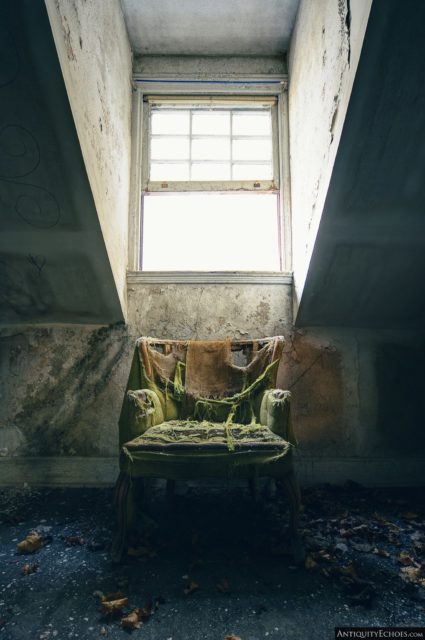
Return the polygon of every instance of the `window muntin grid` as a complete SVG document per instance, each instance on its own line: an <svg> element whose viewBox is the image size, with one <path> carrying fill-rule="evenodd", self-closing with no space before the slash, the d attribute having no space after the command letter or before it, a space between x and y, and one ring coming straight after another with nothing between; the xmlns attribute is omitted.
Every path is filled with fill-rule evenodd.
<svg viewBox="0 0 425 640"><path fill-rule="evenodd" d="M214 182L273 181L275 177L274 159L276 155L273 143L272 107L244 106L228 108L222 106L212 107L180 107L176 108L152 106L150 112L148 181L151 183L164 181L181 182Z"/></svg>

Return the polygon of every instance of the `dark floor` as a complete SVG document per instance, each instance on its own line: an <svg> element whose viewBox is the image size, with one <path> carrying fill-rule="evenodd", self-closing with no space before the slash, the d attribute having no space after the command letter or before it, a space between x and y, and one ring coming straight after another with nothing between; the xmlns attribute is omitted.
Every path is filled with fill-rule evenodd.
<svg viewBox="0 0 425 640"><path fill-rule="evenodd" d="M143 541L134 541L133 555L121 567L110 564L108 552L113 520L110 490L2 490L0 512L0 639L124 638L128 634L148 640L224 640L226 636L239 636L242 640L333 639L335 626L425 626L425 509L422 491L367 490L351 484L339 489L327 487L305 490L302 528L308 554L305 567L296 567L288 557L282 533L286 523L285 505L270 494L255 505L244 487L231 485L191 487L181 486L170 504L161 487L152 488ZM101 613L101 596L120 590L130 601L119 616L107 620ZM35 529L42 535L45 546L30 555L18 555L16 545ZM139 607L146 607L142 628L130 632L121 627L121 617ZM36 572L24 575L23 566L28 564ZM192 583L192 593L183 591Z"/></svg>

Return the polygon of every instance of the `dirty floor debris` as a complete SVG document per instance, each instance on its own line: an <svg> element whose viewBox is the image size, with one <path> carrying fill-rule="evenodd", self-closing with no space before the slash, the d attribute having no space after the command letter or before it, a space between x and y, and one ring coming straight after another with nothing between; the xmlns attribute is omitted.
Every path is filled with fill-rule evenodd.
<svg viewBox="0 0 425 640"><path fill-rule="evenodd" d="M109 562L108 550L112 528L111 489L34 489L0 490L0 640L47 640L139 637L148 640L223 640L227 638L284 640L333 639L335 626L425 626L425 509L422 490L366 490L352 483L340 488L322 487L303 490L302 530L307 552L305 565L297 568L285 553L287 548L282 534L286 525L286 507L273 493L254 503L243 485L180 486L172 501L167 500L162 484L158 482L150 488L143 536L133 539L126 562L116 567Z"/></svg>

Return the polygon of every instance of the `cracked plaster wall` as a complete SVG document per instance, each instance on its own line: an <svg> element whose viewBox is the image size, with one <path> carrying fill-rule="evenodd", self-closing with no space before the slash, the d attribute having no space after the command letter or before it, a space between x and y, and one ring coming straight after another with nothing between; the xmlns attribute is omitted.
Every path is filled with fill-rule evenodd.
<svg viewBox="0 0 425 640"><path fill-rule="evenodd" d="M296 306L301 296L323 209L361 51L372 0L302 0L292 38L289 60L289 117L293 248L293 262Z"/></svg>
<svg viewBox="0 0 425 640"><path fill-rule="evenodd" d="M88 3L84 0L46 0L46 6L78 136L105 243L124 315L126 307L126 291L127 237L129 197L131 138L132 71L132 56L123 15L119 0L92 0Z"/></svg>
<svg viewBox="0 0 425 640"><path fill-rule="evenodd" d="M362 460L413 459L417 451L418 421L423 424L424 408L414 398L410 380L402 384L399 376L400 362L407 363L417 348L413 337L391 332L312 329L296 329L290 324L291 288L283 285L151 285L129 286L129 324L108 327L28 328L3 329L0 333L0 454L3 460L15 460L18 477L24 481L29 471L25 461L33 457L49 460L77 460L75 469L81 469L81 476L67 475L69 482L85 482L84 459L109 459L117 456L117 422L135 340L138 335L151 335L162 338L261 337L265 335L284 334L287 340L279 376L279 386L291 389L293 396L293 418L300 445L300 465L320 462L356 460L362 469ZM339 467L330 474L321 471L320 480L345 481L348 470ZM421 388L420 367L416 367L418 374L415 389ZM385 482L378 472L372 477L375 483ZM96 481L102 482L102 472L97 468ZM403 477L396 477L392 483L403 482ZM409 438L400 438L401 432L408 434Z"/></svg>

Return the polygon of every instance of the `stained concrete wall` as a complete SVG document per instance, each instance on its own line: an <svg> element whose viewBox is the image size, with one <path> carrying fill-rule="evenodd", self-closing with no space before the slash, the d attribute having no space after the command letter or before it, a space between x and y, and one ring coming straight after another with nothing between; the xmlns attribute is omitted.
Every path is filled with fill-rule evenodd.
<svg viewBox="0 0 425 640"><path fill-rule="evenodd" d="M322 213L361 51L372 0L302 0L292 38L289 59L289 113L292 219L293 263L296 306L301 296Z"/></svg>
<svg viewBox="0 0 425 640"><path fill-rule="evenodd" d="M135 338L142 334L165 338L260 337L266 335L285 334L287 342L279 376L279 385L292 390L294 423L300 443L298 466L303 482L341 482L351 479L369 484L388 485L423 483L424 458L420 453L424 443L423 425L425 416L423 399L424 377L421 367L423 348L415 336L396 332L308 329L297 329L290 325L291 291L288 285L224 285L138 284L129 286L129 324L98 328L24 328L0 332L1 399L0 436L0 483L107 484L113 482L117 469L117 423Z"/></svg>
<svg viewBox="0 0 425 640"><path fill-rule="evenodd" d="M83 0L46 0L46 5L86 168L120 300L125 314L126 302L125 279L127 260L127 239L130 171L132 58L130 46L119 0L92 0L88 3Z"/></svg>

